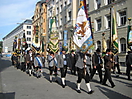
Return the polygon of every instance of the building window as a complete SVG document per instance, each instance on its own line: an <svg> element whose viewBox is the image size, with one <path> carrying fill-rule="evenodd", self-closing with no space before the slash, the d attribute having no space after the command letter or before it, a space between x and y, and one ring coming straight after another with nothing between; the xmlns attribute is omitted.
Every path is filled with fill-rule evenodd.
<svg viewBox="0 0 132 99"><path fill-rule="evenodd" d="M68 14L68 20L71 20L71 11L69 11Z"/></svg>
<svg viewBox="0 0 132 99"><path fill-rule="evenodd" d="M57 7L56 14L59 14L59 7Z"/></svg>
<svg viewBox="0 0 132 99"><path fill-rule="evenodd" d="M101 6L101 0L96 0L97 5L97 9L99 9Z"/></svg>
<svg viewBox="0 0 132 99"><path fill-rule="evenodd" d="M65 16L65 24L67 21L67 16Z"/></svg>
<svg viewBox="0 0 132 99"><path fill-rule="evenodd" d="M27 29L31 29L31 26L27 26Z"/></svg>
<svg viewBox="0 0 132 99"><path fill-rule="evenodd" d="M31 31L27 31L27 35L31 35Z"/></svg>
<svg viewBox="0 0 132 99"><path fill-rule="evenodd" d="M120 25L125 25L127 20L126 13L125 9L124 11L119 12L120 18Z"/></svg>
<svg viewBox="0 0 132 99"><path fill-rule="evenodd" d="M67 5L67 1L65 1L64 5L65 3L65 7Z"/></svg>
<svg viewBox="0 0 132 99"><path fill-rule="evenodd" d="M107 15L106 18L106 28L110 28L111 26L110 15Z"/></svg>
<svg viewBox="0 0 132 99"><path fill-rule="evenodd" d="M62 25L62 17L60 20L60 25Z"/></svg>
<svg viewBox="0 0 132 99"><path fill-rule="evenodd" d="M54 4L54 0L53 1L53 6Z"/></svg>
<svg viewBox="0 0 132 99"><path fill-rule="evenodd" d="M68 0L67 4L71 4L72 0Z"/></svg>
<svg viewBox="0 0 132 99"><path fill-rule="evenodd" d="M97 31L101 30L101 18L96 20L97 22Z"/></svg>
<svg viewBox="0 0 132 99"><path fill-rule="evenodd" d="M60 7L60 13L62 10L62 4Z"/></svg>
<svg viewBox="0 0 132 99"><path fill-rule="evenodd" d="M56 19L56 25L58 28L59 25L58 16Z"/></svg>
<svg viewBox="0 0 132 99"><path fill-rule="evenodd" d="M28 44L28 47L31 47L31 44Z"/></svg>
<svg viewBox="0 0 132 99"><path fill-rule="evenodd" d="M116 0L107 0L108 4L110 4Z"/></svg>
<svg viewBox="0 0 132 99"><path fill-rule="evenodd" d="M125 38L121 38L120 41L121 46L120 44L121 50L120 48L121 52L122 53L126 53L126 39Z"/></svg>
<svg viewBox="0 0 132 99"><path fill-rule="evenodd" d="M97 49L98 47L101 51L101 42L99 41L97 41Z"/></svg>
<svg viewBox="0 0 132 99"><path fill-rule="evenodd" d="M27 41L31 41L31 38L29 37L27 37Z"/></svg>

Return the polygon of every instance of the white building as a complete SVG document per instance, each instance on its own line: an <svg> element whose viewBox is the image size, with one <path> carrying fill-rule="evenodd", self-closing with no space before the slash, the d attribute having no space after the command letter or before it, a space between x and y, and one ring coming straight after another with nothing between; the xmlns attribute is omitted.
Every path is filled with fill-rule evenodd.
<svg viewBox="0 0 132 99"><path fill-rule="evenodd" d="M16 36L17 38L17 42L19 37L21 40L22 43L23 34L25 33L26 40L28 45L28 47L30 47L32 43L32 20L28 20L30 19L26 20L18 26L3 38L3 51L6 52L13 52L13 43Z"/></svg>
<svg viewBox="0 0 132 99"><path fill-rule="evenodd" d="M120 63L124 64L125 62L125 58L127 50L128 52L127 45L127 29L128 25L132 25L130 22L129 24L128 18L132 17L132 10L131 12L132 6L132 0L88 0L88 5L87 3L89 17L91 17L94 36L95 49L98 48L100 48L102 51L102 33L105 33L105 37L107 42L107 46L109 46L110 30L110 23L111 25L110 18L110 9L113 5L115 11L117 24L118 40L119 51Z"/></svg>
<svg viewBox="0 0 132 99"><path fill-rule="evenodd" d="M66 30L67 34L68 45L70 41L71 36L73 33L74 32L70 30L73 30L75 26L77 13L79 5L79 0L47 0L47 32L49 33L50 24L50 20L53 15L55 15L56 19L56 21L57 29L59 33L59 37L60 43L58 43L62 45L63 43L64 33ZM69 44L68 46L69 49ZM54 13L53 11L54 9Z"/></svg>

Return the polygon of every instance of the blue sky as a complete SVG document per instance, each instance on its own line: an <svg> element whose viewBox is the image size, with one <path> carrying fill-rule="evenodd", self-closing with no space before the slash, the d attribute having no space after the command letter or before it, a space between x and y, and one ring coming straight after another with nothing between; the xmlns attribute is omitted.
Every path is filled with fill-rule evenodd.
<svg viewBox="0 0 132 99"><path fill-rule="evenodd" d="M0 42L4 36L5 37L8 33L9 33L15 28L19 25L16 23L21 23L26 19L31 19L31 18L34 14L35 6L38 1L41 1L39 0L1 0L0 5Z"/></svg>

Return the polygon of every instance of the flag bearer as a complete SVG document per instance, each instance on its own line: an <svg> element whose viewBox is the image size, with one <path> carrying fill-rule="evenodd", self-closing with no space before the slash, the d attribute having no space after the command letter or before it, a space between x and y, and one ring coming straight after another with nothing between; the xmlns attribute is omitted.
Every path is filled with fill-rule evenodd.
<svg viewBox="0 0 132 99"><path fill-rule="evenodd" d="M88 90L88 94L92 94L94 92L91 88L89 81L90 81L90 78L87 70L88 70L86 65L86 61L85 56L81 51L78 51L76 56L76 60L77 60L75 65L77 68L78 75L77 86L77 92L80 93L81 93L80 89L80 85L82 78L84 78L86 85L86 86Z"/></svg>

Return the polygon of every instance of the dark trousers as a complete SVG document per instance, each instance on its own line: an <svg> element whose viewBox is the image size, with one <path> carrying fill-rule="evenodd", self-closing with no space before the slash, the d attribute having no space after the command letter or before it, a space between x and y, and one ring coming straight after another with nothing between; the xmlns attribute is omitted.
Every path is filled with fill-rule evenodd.
<svg viewBox="0 0 132 99"><path fill-rule="evenodd" d="M25 62L21 62L21 70L24 71L26 70L26 67Z"/></svg>
<svg viewBox="0 0 132 99"><path fill-rule="evenodd" d="M96 71L97 70L99 74L100 82L102 82L102 67L99 65L95 67L97 68L95 69L94 67L93 70L91 73L91 77L90 78L92 79L94 75L96 72Z"/></svg>
<svg viewBox="0 0 132 99"><path fill-rule="evenodd" d="M49 66L50 75L52 75L54 70L54 66L52 67Z"/></svg>
<svg viewBox="0 0 132 99"><path fill-rule="evenodd" d="M130 78L130 72L132 69L132 67L129 65L128 64L126 71L126 73L128 77L129 80Z"/></svg>
<svg viewBox="0 0 132 99"><path fill-rule="evenodd" d="M71 72L72 74L76 74L76 69L75 64L72 64Z"/></svg>
<svg viewBox="0 0 132 99"><path fill-rule="evenodd" d="M65 78L66 77L67 69L67 65L63 65L65 66L62 68L60 68L61 76L61 78Z"/></svg>
<svg viewBox="0 0 132 99"><path fill-rule="evenodd" d="M90 79L90 77L86 69L84 71L84 67L83 69L77 68L78 76L78 78L77 83L81 83L82 78L84 78L85 82L85 83L89 83ZM86 72L86 73L85 74L85 72Z"/></svg>
<svg viewBox="0 0 132 99"><path fill-rule="evenodd" d="M34 62L31 62L27 63L27 69L32 69L32 65L35 70L34 63Z"/></svg>
<svg viewBox="0 0 132 99"><path fill-rule="evenodd" d="M55 76L57 76L57 67L55 65L54 70Z"/></svg>
<svg viewBox="0 0 132 99"><path fill-rule="evenodd" d="M104 77L103 84L106 84L107 78L112 86L114 85L114 81L113 83L111 76L111 72L110 69L106 68L105 67L105 72Z"/></svg>
<svg viewBox="0 0 132 99"><path fill-rule="evenodd" d="M113 67L114 71L117 67L118 73L120 73L120 69L119 64L114 64L114 69Z"/></svg>

